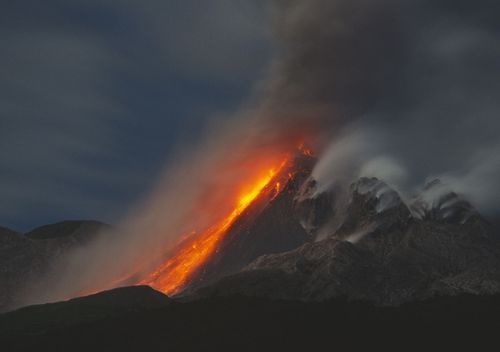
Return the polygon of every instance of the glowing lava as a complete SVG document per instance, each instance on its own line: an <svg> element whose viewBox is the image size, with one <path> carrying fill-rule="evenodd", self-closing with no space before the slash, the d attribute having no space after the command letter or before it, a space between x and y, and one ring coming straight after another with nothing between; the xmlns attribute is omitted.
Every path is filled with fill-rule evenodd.
<svg viewBox="0 0 500 352"><path fill-rule="evenodd" d="M282 186L276 179L280 172L288 162L288 157L279 166L269 170L265 175L255 181L248 189L248 191L241 195L237 201L235 207L230 214L229 214L218 223L199 235L194 234L187 240L181 243L172 257L165 261L160 267L140 283L149 285L163 292L168 295L174 295L180 292L190 281L195 273L205 264L212 254L216 252L218 246L224 238L227 231L239 216L252 204L268 185L277 190ZM272 182L276 182L275 186Z"/></svg>

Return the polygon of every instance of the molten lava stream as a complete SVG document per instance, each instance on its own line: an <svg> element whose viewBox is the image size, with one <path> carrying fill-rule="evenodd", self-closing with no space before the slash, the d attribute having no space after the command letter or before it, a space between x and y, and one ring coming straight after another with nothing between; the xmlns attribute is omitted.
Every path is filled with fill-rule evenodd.
<svg viewBox="0 0 500 352"><path fill-rule="evenodd" d="M218 223L199 235L192 239L181 243L180 248L177 249L174 255L165 262L154 272L147 278L140 283L148 285L171 296L180 292L189 282L192 277L207 261L210 257L217 249L218 244L223 240L227 231L239 216L253 203L266 187L273 182L288 162L287 157L279 166L268 171L266 175L256 181L249 191L240 197L234 210ZM276 182L276 189L280 187L278 182Z"/></svg>

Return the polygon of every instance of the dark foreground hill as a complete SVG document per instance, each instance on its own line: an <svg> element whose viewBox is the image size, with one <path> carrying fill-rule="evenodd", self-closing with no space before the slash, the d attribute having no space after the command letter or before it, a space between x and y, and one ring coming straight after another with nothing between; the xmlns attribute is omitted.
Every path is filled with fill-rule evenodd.
<svg viewBox="0 0 500 352"><path fill-rule="evenodd" d="M0 336L11 335L36 335L44 331L51 331L88 322L92 323L113 316L119 316L129 313L164 307L172 302L167 296L147 286L134 286L115 289L84 297L77 298L62 302L29 306L0 316Z"/></svg>
<svg viewBox="0 0 500 352"><path fill-rule="evenodd" d="M460 296L434 299L406 304L399 307L377 307L370 304L336 299L321 303L305 303L237 297L216 298L184 303L172 302L163 295L145 287L135 287L116 290L66 302L25 308L18 311L0 315L0 348L4 351L167 351L276 351L347 350L423 350L450 349L459 347L474 350L481 350L489 343L495 342L499 326L500 296Z"/></svg>

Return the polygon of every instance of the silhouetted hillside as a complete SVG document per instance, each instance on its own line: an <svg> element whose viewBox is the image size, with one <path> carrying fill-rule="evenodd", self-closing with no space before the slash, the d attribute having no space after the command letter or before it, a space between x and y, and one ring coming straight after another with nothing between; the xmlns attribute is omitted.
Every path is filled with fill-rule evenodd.
<svg viewBox="0 0 500 352"><path fill-rule="evenodd" d="M56 259L81 245L85 244L96 238L105 230L112 227L103 223L95 221L64 221L58 223L42 226L24 234L0 227L0 312L16 306L21 292L30 280L40 277L46 273L50 266Z"/></svg>
<svg viewBox="0 0 500 352"><path fill-rule="evenodd" d="M71 220L69 221L64 221L48 225L46 225L36 228L25 234L28 237L32 239L41 239L39 240L67 237L71 236L76 237L87 237L92 236L100 231L101 231L110 227L109 225L96 221L89 221Z"/></svg>
<svg viewBox="0 0 500 352"><path fill-rule="evenodd" d="M408 304L398 307L378 307L365 303L337 299L322 303L306 303L277 301L236 297L203 300L186 303L172 303L143 287L123 289L67 302L27 308L0 316L0 344L8 351L32 350L37 351L123 351L140 350L183 351L309 351L327 346L326 351L342 349L348 351L366 349L400 350L449 350L456 347L467 347L479 350L487 343L495 339L500 311L500 296L463 296L440 298ZM135 297L126 304L116 304L118 297L121 302L124 297ZM151 299L157 303L136 305L138 296L148 303Z"/></svg>

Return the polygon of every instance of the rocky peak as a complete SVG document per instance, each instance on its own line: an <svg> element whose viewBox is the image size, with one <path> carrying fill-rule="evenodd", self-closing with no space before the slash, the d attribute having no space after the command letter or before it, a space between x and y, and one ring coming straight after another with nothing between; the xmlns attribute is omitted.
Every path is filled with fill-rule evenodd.
<svg viewBox="0 0 500 352"><path fill-rule="evenodd" d="M342 187L338 184L329 189L320 191L316 181L311 177L304 182L296 199L298 212L304 227L317 241L330 237L344 239L351 238L354 243L362 237L377 230L385 231L396 225L404 226L411 216L409 209L402 200L398 193L384 182L376 178L370 178L364 177L352 183L350 187Z"/></svg>
<svg viewBox="0 0 500 352"><path fill-rule="evenodd" d="M425 185L421 193L414 198L410 206L413 216L418 219L444 221L450 223L463 224L467 222L478 214L474 207L465 199L460 195L454 192L449 186L445 184L439 179L435 179Z"/></svg>
<svg viewBox="0 0 500 352"><path fill-rule="evenodd" d="M402 200L398 193L384 182L376 178L371 178L363 177L351 185L352 199L368 204L371 208L370 211L375 212L379 214L397 207L404 205Z"/></svg>
<svg viewBox="0 0 500 352"><path fill-rule="evenodd" d="M333 237L353 243L363 242L362 244L374 248L380 248L384 249L401 240L399 233L400 230L406 227L411 218L411 214L408 208L402 200L398 193L384 182L376 178L368 178L364 177L350 185L349 197L341 216L340 225L333 235Z"/></svg>

